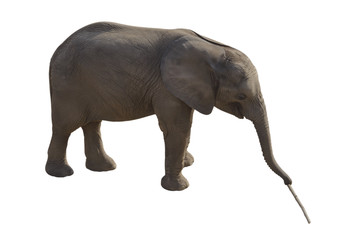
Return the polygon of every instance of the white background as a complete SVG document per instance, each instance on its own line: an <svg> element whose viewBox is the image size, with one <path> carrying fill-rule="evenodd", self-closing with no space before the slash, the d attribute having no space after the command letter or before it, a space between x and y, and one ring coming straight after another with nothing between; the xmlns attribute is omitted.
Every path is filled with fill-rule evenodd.
<svg viewBox="0 0 360 240"><path fill-rule="evenodd" d="M0 9L0 64L1 68L0 109L1 142L0 167L0 239L248 239L359 239L360 211L360 168L359 159L360 113L359 109L360 51L360 8L355 1L222 1L79 1L33 1L2 2ZM51 133L50 101L48 79L49 61L54 51L71 33L88 24L103 20L138 26L164 28L187 28L236 48L248 55L258 70L263 93L268 109L275 157L282 167L293 179L293 186L312 219L312 223L308 225L300 209L281 179L268 168L263 159L255 130L249 121L241 120L215 109L209 117L195 112L189 151L195 156L195 164L183 171L191 186L182 192L170 192L161 188L160 180L164 173L164 143L155 116L127 122L103 122L102 130L105 149L117 162L118 167L115 171L103 173L91 172L85 168L82 131L78 130L71 135L67 152L68 160L75 172L73 176L65 178L49 177L44 170Z"/></svg>

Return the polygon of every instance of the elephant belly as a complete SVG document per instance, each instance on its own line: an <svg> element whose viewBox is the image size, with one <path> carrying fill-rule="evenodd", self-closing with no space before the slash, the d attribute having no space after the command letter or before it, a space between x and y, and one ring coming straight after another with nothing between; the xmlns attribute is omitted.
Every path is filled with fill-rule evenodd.
<svg viewBox="0 0 360 240"><path fill-rule="evenodd" d="M154 111L151 105L151 101L144 101L134 100L125 95L126 96L121 96L121 94L114 97L103 98L99 95L92 99L97 99L96 102L93 102L89 105L92 106L89 115L95 120L120 121L125 121L137 119L145 117L154 114Z"/></svg>
<svg viewBox="0 0 360 240"><path fill-rule="evenodd" d="M105 111L95 115L96 116L97 115L94 120L98 120L115 121L126 121L133 120L149 116L154 114L154 111L151 109L127 109L121 108L123 109L118 109L116 110L118 111L114 112Z"/></svg>

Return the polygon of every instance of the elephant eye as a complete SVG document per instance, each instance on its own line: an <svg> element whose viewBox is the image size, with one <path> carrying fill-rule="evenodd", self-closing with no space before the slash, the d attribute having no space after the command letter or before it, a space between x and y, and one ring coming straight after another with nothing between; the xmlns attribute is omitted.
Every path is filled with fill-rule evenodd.
<svg viewBox="0 0 360 240"><path fill-rule="evenodd" d="M230 63L228 62L232 62L230 58L229 57L225 57L225 62Z"/></svg>
<svg viewBox="0 0 360 240"><path fill-rule="evenodd" d="M248 97L244 94L240 94L238 97L239 100L244 100Z"/></svg>

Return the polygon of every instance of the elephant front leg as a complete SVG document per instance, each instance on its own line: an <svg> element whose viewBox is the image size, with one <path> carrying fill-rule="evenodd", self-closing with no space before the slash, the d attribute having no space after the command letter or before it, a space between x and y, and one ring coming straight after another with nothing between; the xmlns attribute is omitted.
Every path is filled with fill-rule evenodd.
<svg viewBox="0 0 360 240"><path fill-rule="evenodd" d="M186 133L185 135L183 130L173 129L166 134L164 134L165 146L165 175L162 179L161 183L162 187L168 190L181 190L186 189L189 185L188 181L182 174L182 170L184 166L184 161L187 143Z"/></svg>
<svg viewBox="0 0 360 240"><path fill-rule="evenodd" d="M162 178L161 183L162 187L168 190L181 190L186 189L189 185L188 181L182 174L182 169L186 166L191 165L192 161L192 156L187 151L187 147L189 143L191 124L192 126L193 109L188 106L181 101L166 92L161 92L160 94L154 97L153 101L155 113L159 121L159 125L164 135L165 147L165 176Z"/></svg>

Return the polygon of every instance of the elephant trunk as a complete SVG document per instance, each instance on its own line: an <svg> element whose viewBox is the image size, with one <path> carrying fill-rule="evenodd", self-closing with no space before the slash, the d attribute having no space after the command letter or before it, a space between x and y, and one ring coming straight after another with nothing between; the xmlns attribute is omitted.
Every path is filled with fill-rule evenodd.
<svg viewBox="0 0 360 240"><path fill-rule="evenodd" d="M256 100L256 105L260 105L255 107L254 106L255 111L251 114L252 116L250 119L253 123L257 133L261 146L264 158L267 164L270 168L273 171L284 180L285 185L290 185L292 182L291 178L283 171L276 161L273 155L269 126L266 109L264 102L261 95L257 102Z"/></svg>
<svg viewBox="0 0 360 240"><path fill-rule="evenodd" d="M295 193L291 185L292 181L290 177L282 170L276 161L273 155L272 149L271 140L267 115L266 108L263 99L260 93L257 100L253 102L253 105L251 111L248 111L248 115L246 117L252 121L256 129L261 146L264 158L266 162L270 168L272 170L279 176L284 180L285 185L287 185L292 194L299 205L306 219L309 224L311 223L309 216L308 216L304 207L301 203L298 197Z"/></svg>

